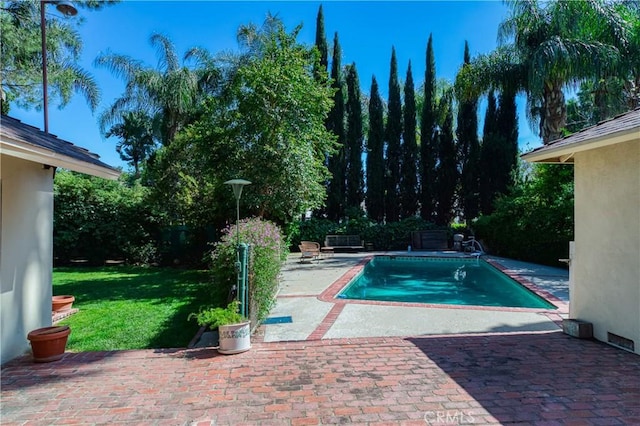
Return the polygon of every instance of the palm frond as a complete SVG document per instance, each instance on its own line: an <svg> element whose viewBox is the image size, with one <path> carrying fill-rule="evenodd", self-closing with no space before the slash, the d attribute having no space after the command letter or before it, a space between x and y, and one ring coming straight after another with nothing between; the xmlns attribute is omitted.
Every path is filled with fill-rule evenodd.
<svg viewBox="0 0 640 426"><path fill-rule="evenodd" d="M108 52L103 54L99 54L94 61L94 66L106 68L117 77L127 80L134 78L135 74L139 72L142 68L142 62L125 55L113 54Z"/></svg>
<svg viewBox="0 0 640 426"><path fill-rule="evenodd" d="M157 33L151 34L150 41L152 46L156 47L156 51L158 56L158 64L160 69L163 69L169 72L174 71L180 67L179 59L175 49L175 47L169 38L163 34Z"/></svg>
<svg viewBox="0 0 640 426"><path fill-rule="evenodd" d="M95 110L99 103L101 95L100 90L93 76L83 69L74 64L67 65L73 74L73 87L74 91L82 93L86 99L89 106L92 112Z"/></svg>

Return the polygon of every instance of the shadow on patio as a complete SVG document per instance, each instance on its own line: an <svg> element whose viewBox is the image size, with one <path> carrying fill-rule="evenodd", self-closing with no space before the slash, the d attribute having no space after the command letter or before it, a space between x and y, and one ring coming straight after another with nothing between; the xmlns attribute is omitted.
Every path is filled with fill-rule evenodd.
<svg viewBox="0 0 640 426"><path fill-rule="evenodd" d="M622 423L640 421L640 357L595 341L584 341L571 338L561 333L541 334L497 334L478 336L417 337L408 339L456 383L458 389L452 388L452 393L466 393L494 418L501 423L530 423L542 421L578 422L587 420L618 419ZM459 417L464 420L464 408L459 408ZM456 410L451 405L450 417Z"/></svg>

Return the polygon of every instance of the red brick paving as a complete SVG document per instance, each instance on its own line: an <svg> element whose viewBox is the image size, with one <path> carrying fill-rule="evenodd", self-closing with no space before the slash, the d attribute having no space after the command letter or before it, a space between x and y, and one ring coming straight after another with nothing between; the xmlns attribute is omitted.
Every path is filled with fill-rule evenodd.
<svg viewBox="0 0 640 426"><path fill-rule="evenodd" d="M374 425L475 424L593 425L604 424L640 424L640 356L596 342L576 340L561 333L542 334L473 335L400 338L369 338L270 343L256 343L248 353L222 357L212 349L123 351L68 354L60 361L47 364L33 364L27 356L5 364L1 371L1 420L3 425L112 424L187 425L255 425L370 424Z"/></svg>

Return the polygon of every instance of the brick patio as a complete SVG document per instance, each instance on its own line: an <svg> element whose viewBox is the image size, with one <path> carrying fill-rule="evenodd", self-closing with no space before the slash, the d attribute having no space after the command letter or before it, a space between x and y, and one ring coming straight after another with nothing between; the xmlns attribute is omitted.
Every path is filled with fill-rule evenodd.
<svg viewBox="0 0 640 426"><path fill-rule="evenodd" d="M465 424L510 423L552 425L640 424L640 357L597 342L577 340L558 332L546 333L343 339L272 343L256 343L251 351L233 356L220 356L212 349L123 351L68 354L61 361L48 364L33 364L27 356L4 364L1 373L1 420L3 425L28 424L165 424L169 425L212 424L310 425L319 424Z"/></svg>

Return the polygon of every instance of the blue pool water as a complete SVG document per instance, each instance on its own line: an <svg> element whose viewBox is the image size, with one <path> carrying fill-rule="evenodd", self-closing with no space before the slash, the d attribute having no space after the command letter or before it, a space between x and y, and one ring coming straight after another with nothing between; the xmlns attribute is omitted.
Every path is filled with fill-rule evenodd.
<svg viewBox="0 0 640 426"><path fill-rule="evenodd" d="M364 267L363 271L348 284L338 296L339 298L418 303L486 306L556 309L556 307L524 287L483 260L474 258L441 258L377 256Z"/></svg>

